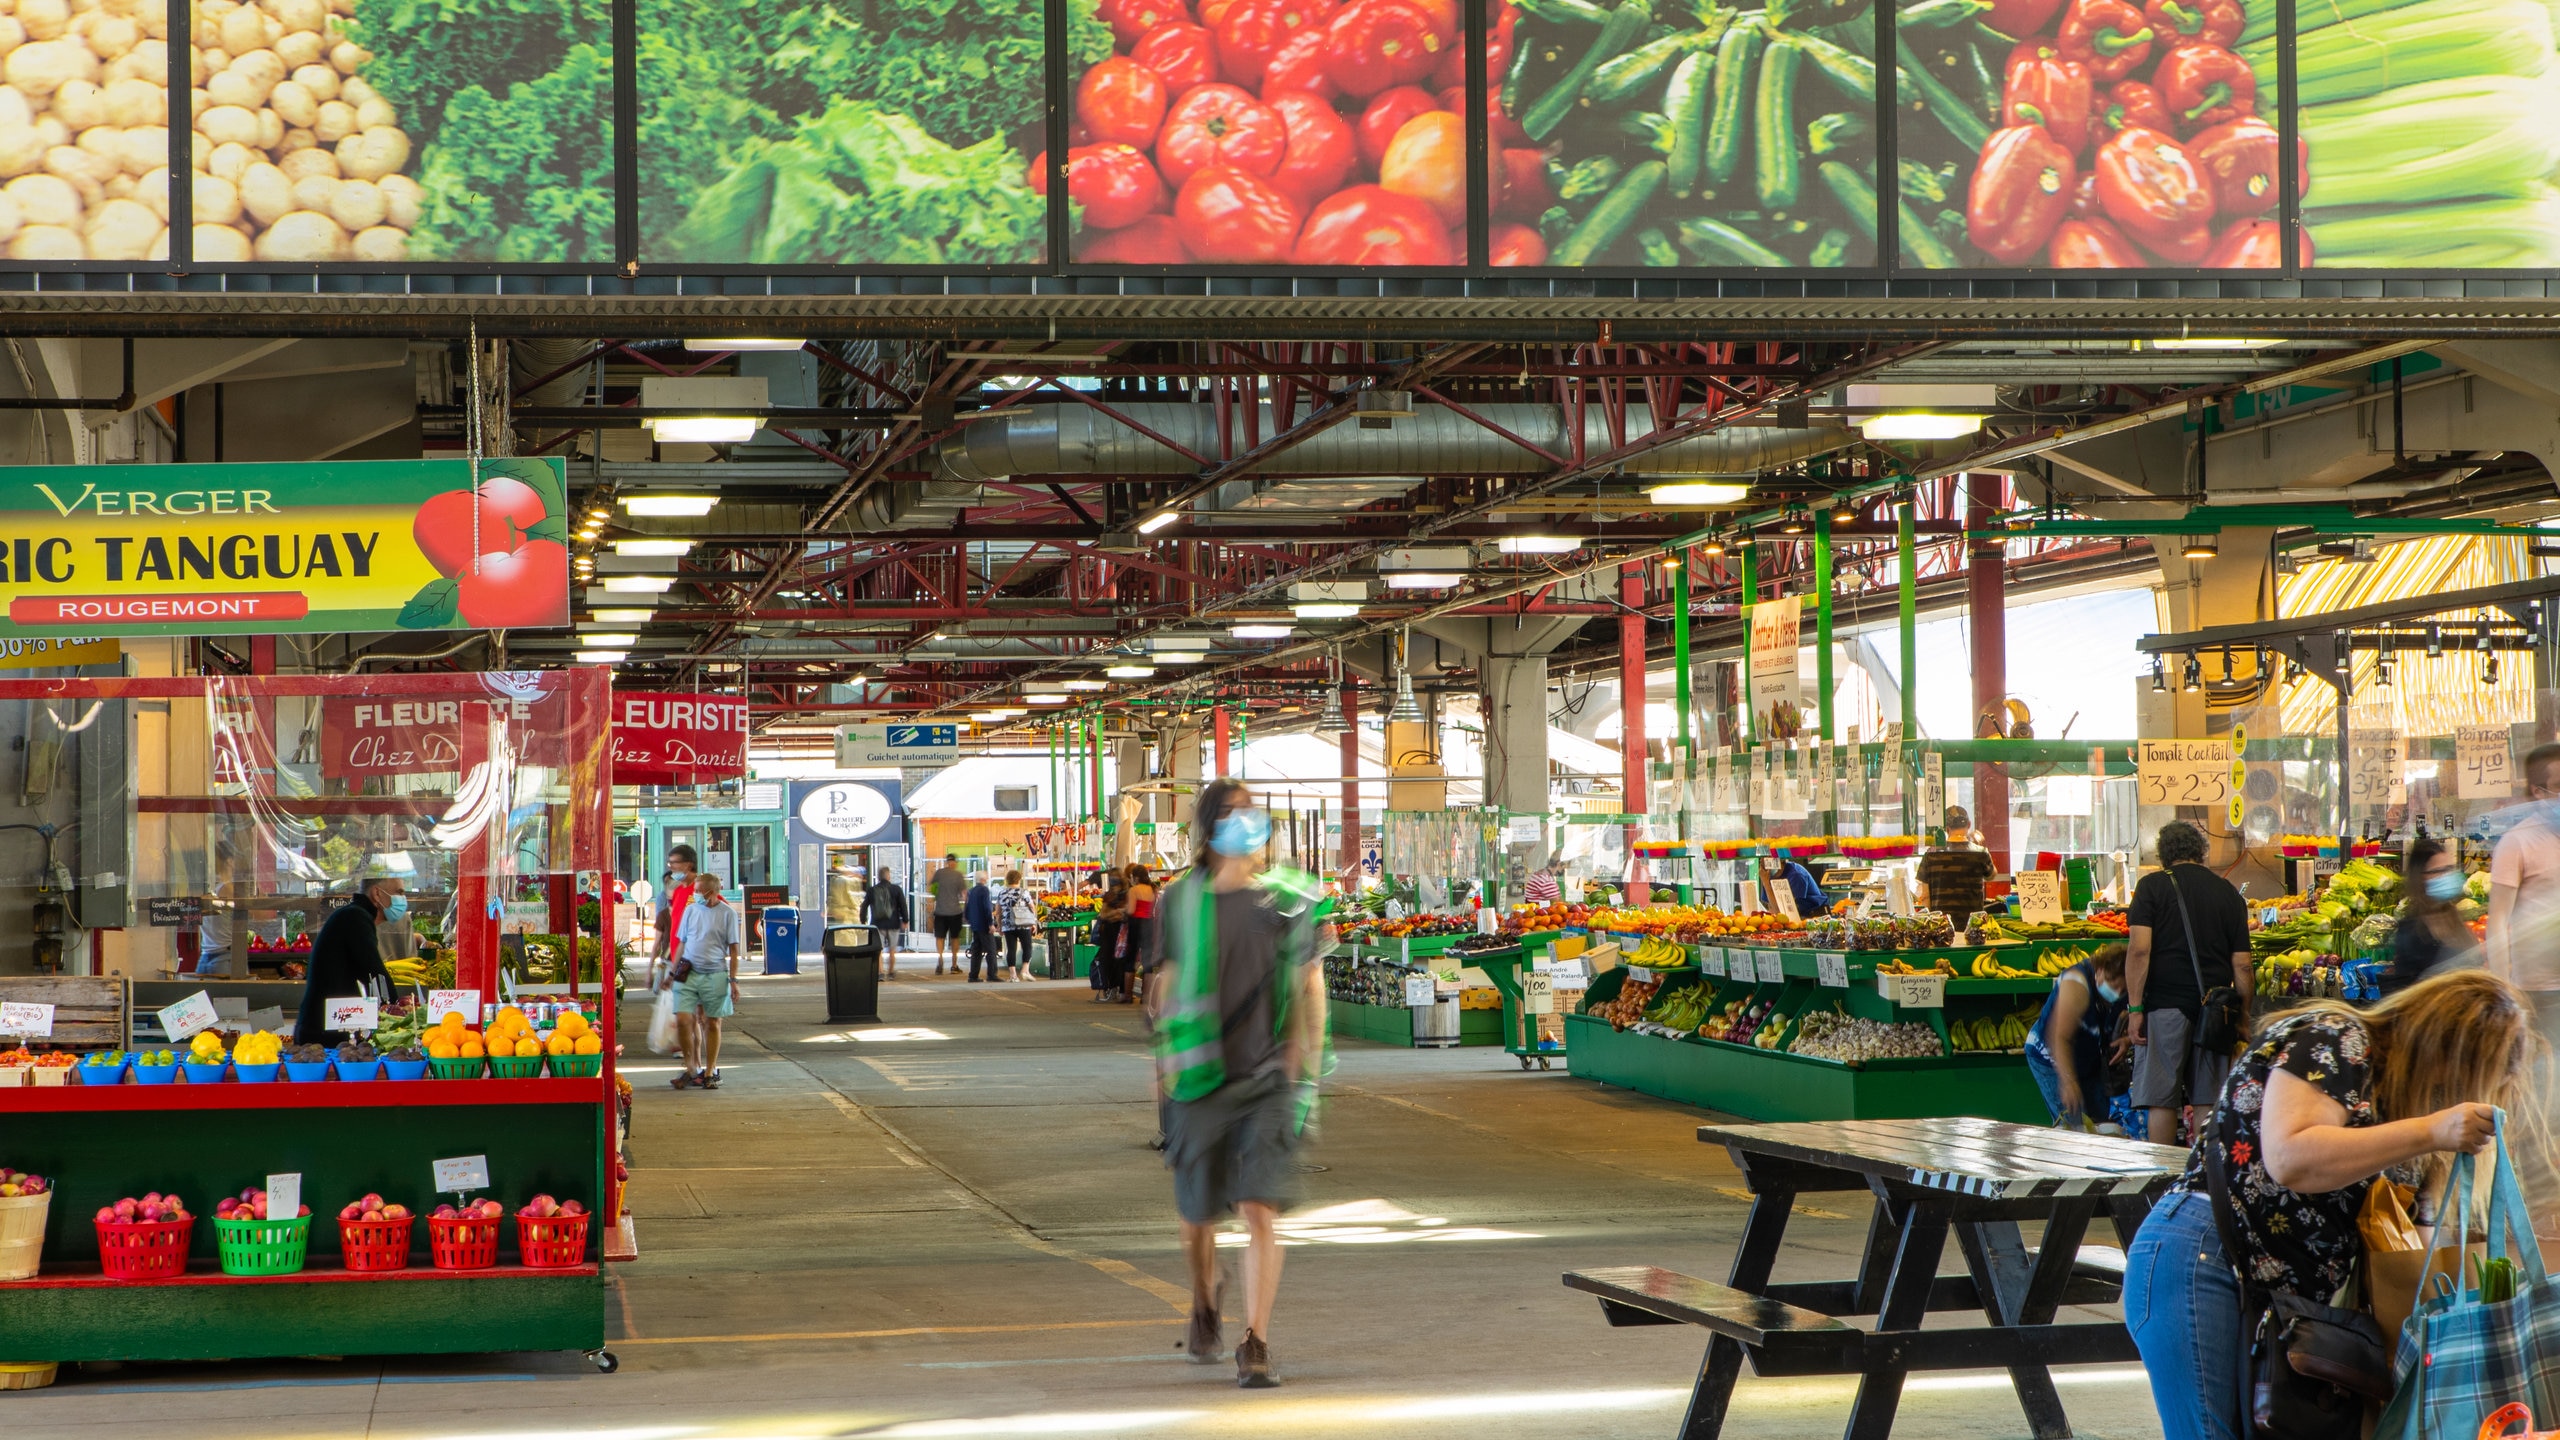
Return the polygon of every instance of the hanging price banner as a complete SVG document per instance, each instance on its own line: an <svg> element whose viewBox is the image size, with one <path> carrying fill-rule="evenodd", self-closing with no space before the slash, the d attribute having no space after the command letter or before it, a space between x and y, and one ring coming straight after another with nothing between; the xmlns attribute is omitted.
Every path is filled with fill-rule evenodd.
<svg viewBox="0 0 2560 1440"><path fill-rule="evenodd" d="M2460 727L2456 732L2456 798L2500 799L2510 797L2515 789L2511 734L2507 726Z"/></svg>
<svg viewBox="0 0 2560 1440"><path fill-rule="evenodd" d="M2352 729L2350 735L2349 799L2352 805L2380 808L2405 802L2404 740L2398 731L2380 727Z"/></svg>
<svg viewBox="0 0 2560 1440"><path fill-rule="evenodd" d="M2219 807L2227 805L2231 797L2232 750L2228 740L2146 739L2137 742L2137 773L2140 804L2155 806L2194 806Z"/></svg>

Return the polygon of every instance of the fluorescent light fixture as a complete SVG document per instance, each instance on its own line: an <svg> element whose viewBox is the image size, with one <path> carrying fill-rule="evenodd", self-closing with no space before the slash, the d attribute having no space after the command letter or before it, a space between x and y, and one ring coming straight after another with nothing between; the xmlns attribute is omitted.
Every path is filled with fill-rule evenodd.
<svg viewBox="0 0 2560 1440"><path fill-rule="evenodd" d="M1238 639L1275 639L1286 638L1292 634L1294 627L1286 624L1247 622L1230 626L1230 635Z"/></svg>
<svg viewBox="0 0 2560 1440"><path fill-rule="evenodd" d="M1707 507L1738 505L1748 497L1751 486L1746 482L1722 481L1678 481L1651 485L1647 491L1648 500L1656 504Z"/></svg>
<svg viewBox="0 0 2560 1440"><path fill-rule="evenodd" d="M576 662L588 664L615 664L626 660L629 652L623 649L582 649L575 652Z"/></svg>
<svg viewBox="0 0 2560 1440"><path fill-rule="evenodd" d="M618 575L605 577L601 583L601 588L610 593L663 594L676 583L672 577L640 575Z"/></svg>
<svg viewBox="0 0 2560 1440"><path fill-rule="evenodd" d="M982 711L973 713L968 717L973 721L984 723L1000 721L1009 718L1008 712L1000 711Z"/></svg>
<svg viewBox="0 0 2560 1440"><path fill-rule="evenodd" d="M1109 666L1105 671L1106 676L1116 679L1143 679L1151 677L1156 673L1155 667L1151 665L1131 664Z"/></svg>
<svg viewBox="0 0 2560 1440"><path fill-rule="evenodd" d="M1473 559L1471 548L1464 546L1440 546L1436 547L1401 547L1383 552L1376 563L1381 572L1404 571L1464 571Z"/></svg>
<svg viewBox="0 0 2560 1440"><path fill-rule="evenodd" d="M640 624L649 622L655 618L655 610L635 608L607 608L592 611L589 617L591 622L614 624Z"/></svg>
<svg viewBox="0 0 2560 1440"><path fill-rule="evenodd" d="M1581 548L1583 542L1576 537L1540 535L1502 537L1498 542L1499 552L1506 554L1559 554L1570 553Z"/></svg>
<svg viewBox="0 0 2560 1440"><path fill-rule="evenodd" d="M1169 526L1180 518L1179 512L1171 510L1164 510L1138 523L1136 527L1137 532L1143 534L1153 534Z"/></svg>
<svg viewBox="0 0 2560 1440"><path fill-rule="evenodd" d="M1333 580L1293 583L1290 587L1290 599L1294 602L1336 603L1361 601L1368 598L1368 583L1364 580Z"/></svg>
<svg viewBox="0 0 2560 1440"><path fill-rule="evenodd" d="M1928 440L1951 439L1973 434L1981 428L1984 417L1978 415L1926 412L1903 412L1868 416L1856 422L1863 435L1870 440Z"/></svg>
<svg viewBox="0 0 2560 1440"><path fill-rule="evenodd" d="M1341 619L1357 617L1363 608L1355 603L1301 603L1293 606L1293 612L1298 619Z"/></svg>
<svg viewBox="0 0 2560 1440"><path fill-rule="evenodd" d="M699 353L792 352L805 348L806 340L779 338L716 338L712 339L687 339L682 343L686 350Z"/></svg>
<svg viewBox="0 0 2560 1440"><path fill-rule="evenodd" d="M640 636L635 632L598 632L580 632L578 639L583 644L600 647L626 647L637 644Z"/></svg>
<svg viewBox="0 0 2560 1440"><path fill-rule="evenodd" d="M719 496L657 493L641 493L621 497L621 504L626 512L635 516L672 517L700 517L708 514L719 502Z"/></svg>
<svg viewBox="0 0 2560 1440"><path fill-rule="evenodd" d="M1036 695L1044 693L1055 694L1061 693L1067 688L1065 682L1035 679L1023 681L1021 687L1026 695Z"/></svg>
<svg viewBox="0 0 2560 1440"><path fill-rule="evenodd" d="M1063 690L1084 692L1105 690L1109 687L1104 681L1084 679L1061 681Z"/></svg>
<svg viewBox="0 0 2560 1440"><path fill-rule="evenodd" d="M1157 664L1189 665L1203 663L1210 657L1206 653L1187 651L1159 653L1154 658Z"/></svg>
<svg viewBox="0 0 2560 1440"><path fill-rule="evenodd" d="M1205 652L1211 648L1211 640L1205 636L1157 635L1149 638L1150 649L1161 655L1168 652L1187 651Z"/></svg>
<svg viewBox="0 0 2560 1440"><path fill-rule="evenodd" d="M1394 571L1384 573L1382 578L1389 589L1433 589L1453 587L1462 581L1463 575L1455 573L1418 571Z"/></svg>
<svg viewBox="0 0 2560 1440"><path fill-rule="evenodd" d="M2143 342L2144 348L2159 351L2198 351L2259 350L2286 343L2280 338L2240 337L2182 337L2155 339Z"/></svg>
<svg viewBox="0 0 2560 1440"><path fill-rule="evenodd" d="M750 440L762 424L757 418L746 416L695 416L655 418L646 422L653 437L660 443L740 444Z"/></svg>
<svg viewBox="0 0 2560 1440"><path fill-rule="evenodd" d="M1066 703L1069 697L1060 693L1036 693L1023 696L1027 703L1035 705L1053 705Z"/></svg>
<svg viewBox="0 0 2560 1440"><path fill-rule="evenodd" d="M661 557L686 555L696 543L688 539L617 539L608 543L618 555L629 557Z"/></svg>

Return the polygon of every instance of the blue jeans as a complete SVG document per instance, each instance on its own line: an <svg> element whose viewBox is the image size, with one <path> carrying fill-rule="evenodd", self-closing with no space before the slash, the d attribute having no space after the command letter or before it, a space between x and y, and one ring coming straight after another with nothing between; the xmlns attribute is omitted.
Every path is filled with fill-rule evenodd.
<svg viewBox="0 0 2560 1440"><path fill-rule="evenodd" d="M2149 1214L2129 1247L2123 1297L2125 1317L2150 1381L2165 1440L2240 1440L2237 1417L2241 1400L2243 1346L2237 1282L2226 1265L2207 1195L2171 1192Z"/></svg>

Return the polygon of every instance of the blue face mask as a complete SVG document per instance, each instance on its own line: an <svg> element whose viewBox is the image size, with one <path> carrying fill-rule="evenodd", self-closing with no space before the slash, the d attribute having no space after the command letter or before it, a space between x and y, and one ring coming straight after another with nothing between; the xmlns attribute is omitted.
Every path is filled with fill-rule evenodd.
<svg viewBox="0 0 2560 1440"><path fill-rule="evenodd" d="M2097 982L2096 990L2099 996L2110 1004L2120 1001L2123 997L2123 990L2102 980Z"/></svg>
<svg viewBox="0 0 2560 1440"><path fill-rule="evenodd" d="M1210 840L1210 848L1219 855L1231 857L1249 856L1261 851L1269 841L1272 828L1269 812L1255 808L1229 811L1216 822Z"/></svg>
<svg viewBox="0 0 2560 1440"><path fill-rule="evenodd" d="M2435 900L2451 902L2462 898L2466 892L2466 878L2460 870L2455 869L2428 875L2425 884L2426 893Z"/></svg>
<svg viewBox="0 0 2560 1440"><path fill-rule="evenodd" d="M390 898L384 908L384 916L389 919L398 920L406 917L410 908L404 894L396 894Z"/></svg>

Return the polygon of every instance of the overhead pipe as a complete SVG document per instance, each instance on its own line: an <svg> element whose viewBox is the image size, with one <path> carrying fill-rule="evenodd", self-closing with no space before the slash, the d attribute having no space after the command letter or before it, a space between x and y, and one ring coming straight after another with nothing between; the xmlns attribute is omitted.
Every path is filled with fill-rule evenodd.
<svg viewBox="0 0 2560 1440"><path fill-rule="evenodd" d="M1470 407L1487 424L1444 406L1423 404L1385 428L1334 426L1274 456L1262 472L1279 474L1400 475L1535 475L1554 469L1552 456L1607 452L1620 443L1600 407L1587 407L1581 416L1582 445L1576 450L1561 405L1505 403ZM1090 405L1011 406L941 441L934 451L937 475L949 481L988 483L1023 474L1191 474L1199 462ZM1854 442L1846 428L1732 427L1672 442L1642 455L1637 472L1649 475L1740 475L1821 455ZM1121 417L1200 455L1220 452L1218 409L1207 405L1142 401L1111 406ZM1639 437L1655 428L1648 405L1627 406L1624 433ZM1261 434L1284 430L1274 406L1262 405ZM1549 453L1543 455L1488 427L1497 427Z"/></svg>

